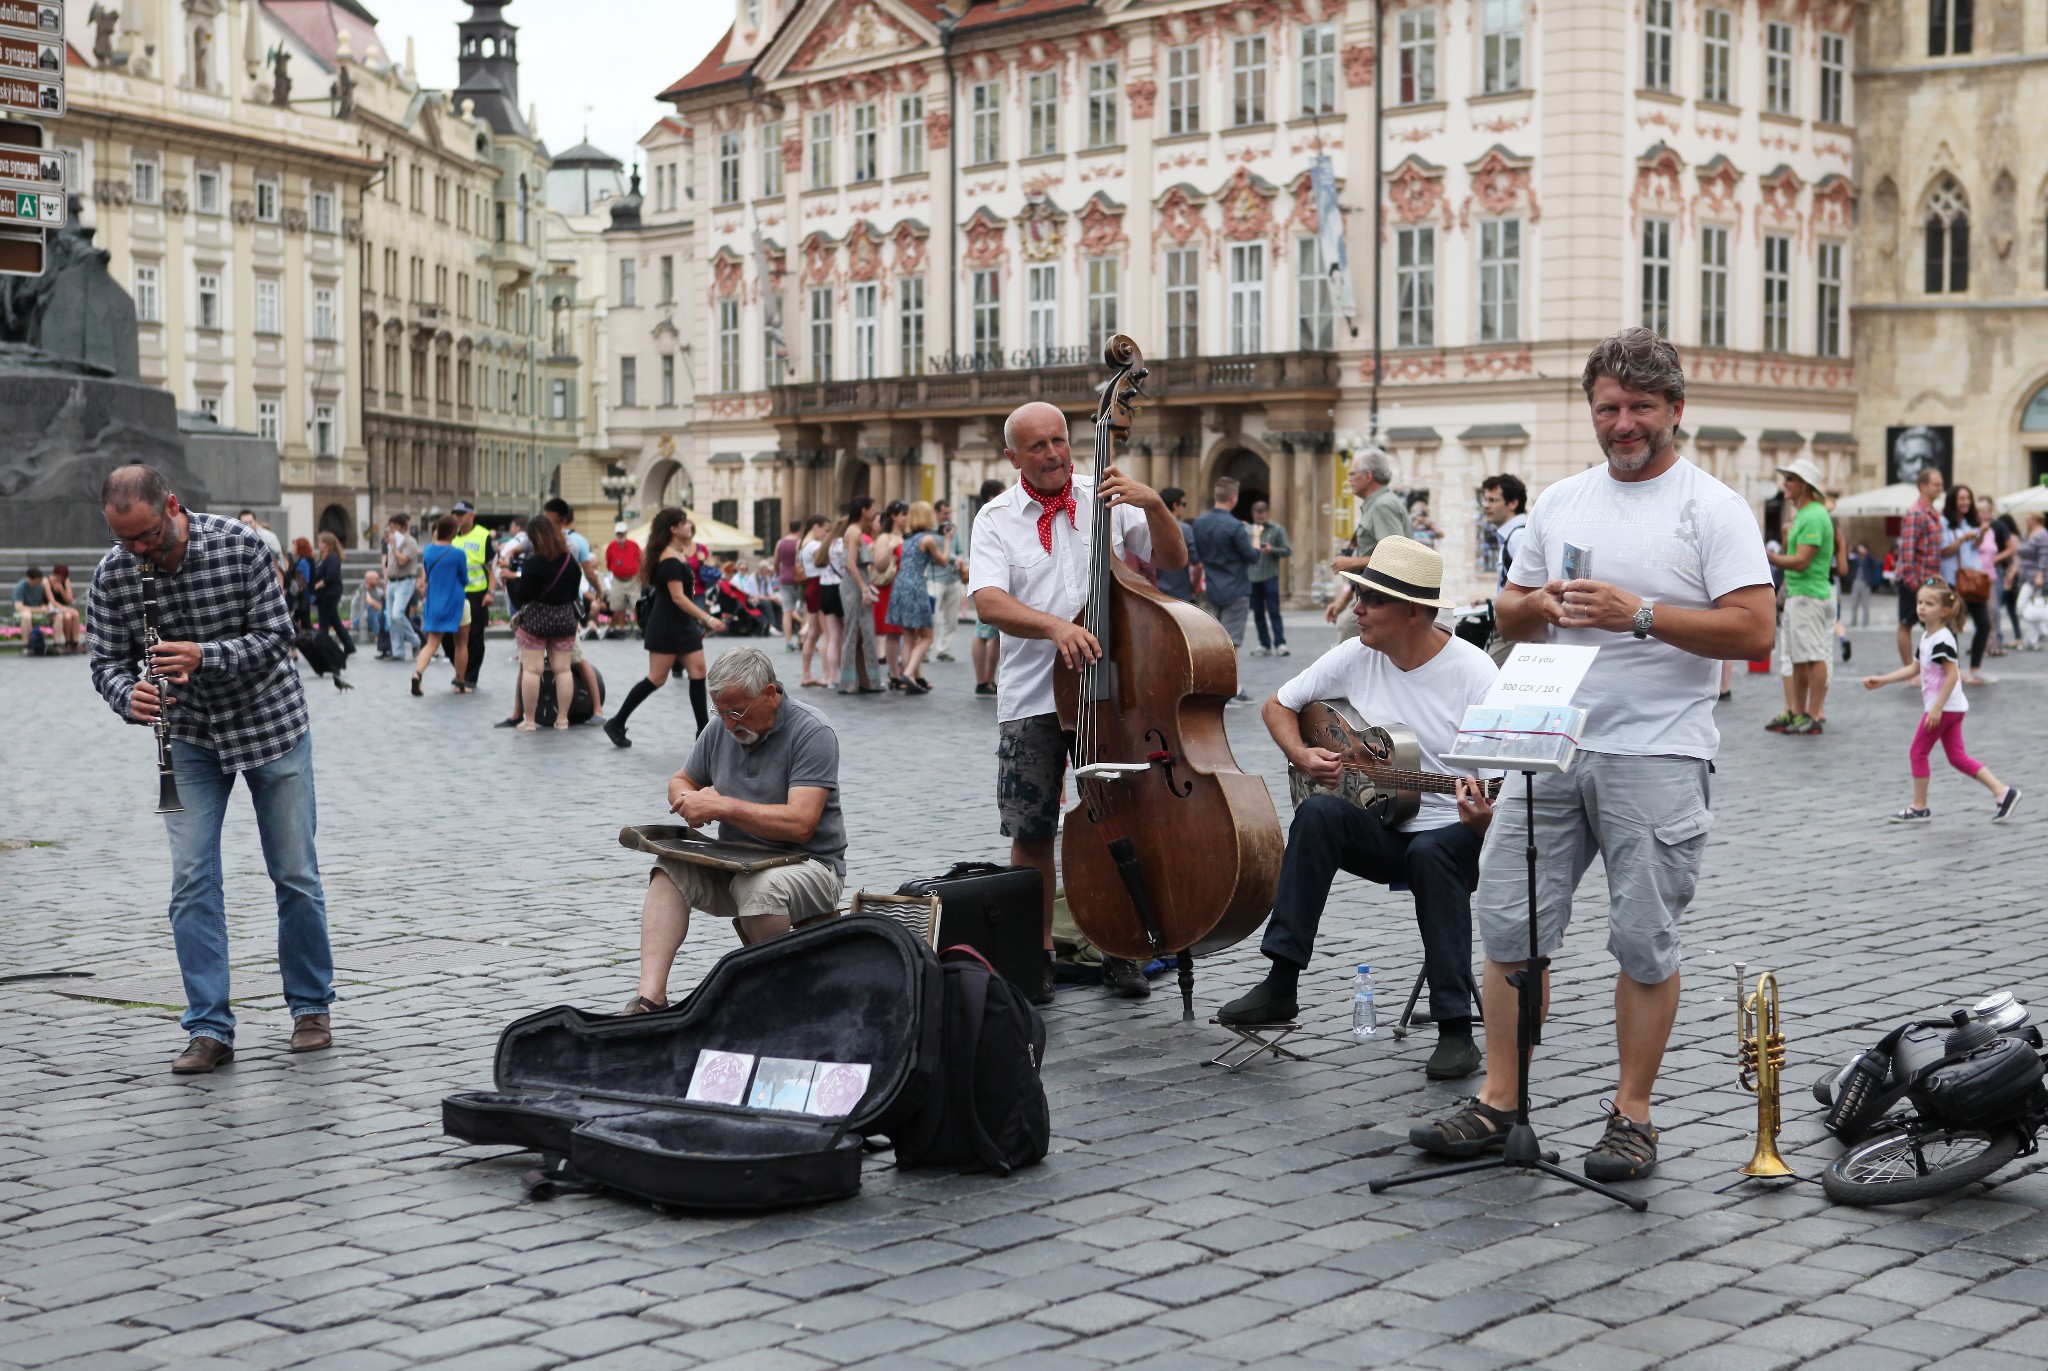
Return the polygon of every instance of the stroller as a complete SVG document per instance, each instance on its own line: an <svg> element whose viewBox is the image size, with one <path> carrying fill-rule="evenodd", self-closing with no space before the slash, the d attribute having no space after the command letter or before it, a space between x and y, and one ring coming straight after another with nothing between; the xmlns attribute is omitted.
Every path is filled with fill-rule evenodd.
<svg viewBox="0 0 2048 1371"><path fill-rule="evenodd" d="M770 630L765 612L753 599L728 582L722 580L713 588L713 612L725 623L728 637L745 637L766 636Z"/></svg>

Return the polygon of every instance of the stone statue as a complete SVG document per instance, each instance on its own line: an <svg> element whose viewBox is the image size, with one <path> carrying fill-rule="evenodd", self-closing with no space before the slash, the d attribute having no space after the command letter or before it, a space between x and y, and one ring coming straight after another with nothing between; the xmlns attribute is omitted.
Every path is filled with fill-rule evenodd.
<svg viewBox="0 0 2048 1371"><path fill-rule="evenodd" d="M210 498L206 485L189 466L172 396L139 381L136 314L131 297L107 272L109 254L93 245L92 231L79 224L80 202L72 196L68 225L49 236L45 269L39 277L0 277L0 429L13 437L0 451L0 546L86 546L105 538L97 507L99 484L114 466L143 461L161 469L182 497L203 510Z"/></svg>
<svg viewBox="0 0 2048 1371"><path fill-rule="evenodd" d="M120 12L95 3L89 11L88 20L95 31L92 50L95 61L102 66L112 65L114 58L114 32L119 22Z"/></svg>
<svg viewBox="0 0 2048 1371"><path fill-rule="evenodd" d="M338 65L336 78L331 87L330 93L335 103L334 117L344 120L353 116L355 83L345 62Z"/></svg>
<svg viewBox="0 0 2048 1371"><path fill-rule="evenodd" d="M193 35L193 58L192 85L194 89L204 91L211 90L210 65L212 38L210 27L202 26L195 29Z"/></svg>
<svg viewBox="0 0 2048 1371"><path fill-rule="evenodd" d="M279 107L289 107L292 85L289 73L290 53L280 46L273 50L271 64L273 68L273 80L272 103Z"/></svg>

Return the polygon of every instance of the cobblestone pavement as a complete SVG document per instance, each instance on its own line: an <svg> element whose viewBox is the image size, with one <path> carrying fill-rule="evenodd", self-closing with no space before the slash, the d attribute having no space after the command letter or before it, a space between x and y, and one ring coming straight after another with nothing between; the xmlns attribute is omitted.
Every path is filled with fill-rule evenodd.
<svg viewBox="0 0 2048 1371"><path fill-rule="evenodd" d="M1994 828L1985 795L1945 771L1934 780L1934 825L1901 831L1881 820L1908 795L1904 754L1917 696L1838 689L1823 739L1766 737L1776 680L1739 675L1714 795L1717 824L1689 931L1683 1008L1658 1099L1665 1158L1641 1217L1558 1183L1500 1175L1369 1195L1367 1181L1417 1167L1404 1130L1460 1093L1422 1078L1430 1034L1354 1044L1347 1033L1349 963L1371 960L1393 999L1419 958L1408 897L1341 881L1305 991L1304 1061L1210 1071L1220 1030L1182 1024L1168 993L1136 1005L1072 988L1048 1014L1054 1154L1010 1179L898 1173L877 1154L856 1200L762 1217L680 1217L604 1196L526 1202L516 1179L531 1159L457 1145L438 1132L441 1095L488 1084L494 1036L516 1014L561 1001L608 1010L629 995L642 862L615 844L621 823L652 820L688 732L685 692L667 688L635 719L636 748L618 753L591 729L562 736L490 730L508 695L507 646L493 640L480 697L409 699L401 666L361 661L353 694L312 681L326 884L343 988L332 1053L287 1057L260 858L246 804L231 815L224 852L243 1015L237 1063L208 1078L174 1079L176 979L163 912L167 878L147 734L118 727L90 691L83 659L0 659L0 906L6 910L0 972L89 969L96 980L0 985L0 1365L30 1367L679 1367L1227 1366L1646 1367L2024 1368L2042 1365L2048 1187L2027 1160L1961 1200L1874 1211L1830 1207L1815 1186L1721 1190L1748 1154L1755 1102L1735 1086L1731 962L1779 970L1791 1043L1784 1150L1809 1172L1831 1157L1803 1089L1820 1070L1900 1018L2002 985L2048 1000L2041 827L2048 799L2038 744L2048 660L2016 655L1990 664L2004 680L1973 693L1972 750L2040 797ZM805 696L842 727L853 884L885 889L963 858L1002 858L993 809L993 721L964 664L934 666L929 698ZM1611 1090L1609 962L1597 917L1573 930L1558 966L1556 1014L1536 1073L1540 1123L1571 1164L1596 1135L1596 1101ZM1198 1011L1205 1018L1263 969L1250 942L1202 967ZM1253 709L1230 714L1239 760L1281 782ZM719 925L698 929L675 980L678 993L733 944ZM592 655L621 695L643 660L631 644L594 644ZM1311 649L1289 661L1247 659L1248 685L1267 692ZM1856 668L1890 660L1889 632L1864 633ZM1329 640L1303 619L1296 644Z"/></svg>

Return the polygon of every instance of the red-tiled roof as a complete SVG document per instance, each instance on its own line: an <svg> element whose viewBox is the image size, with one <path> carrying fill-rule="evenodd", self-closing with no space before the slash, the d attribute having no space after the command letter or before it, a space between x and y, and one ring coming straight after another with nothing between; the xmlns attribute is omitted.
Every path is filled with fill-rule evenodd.
<svg viewBox="0 0 2048 1371"><path fill-rule="evenodd" d="M346 31L349 37L351 58L359 62L387 62L391 60L374 25L353 10L327 0L267 0L265 7L269 14L303 41L324 69L332 72L338 59L340 33Z"/></svg>
<svg viewBox="0 0 2048 1371"><path fill-rule="evenodd" d="M728 29L697 67L663 91L657 98L667 100L687 93L737 80L752 64L747 60L727 63L725 58L732 40L732 30Z"/></svg>

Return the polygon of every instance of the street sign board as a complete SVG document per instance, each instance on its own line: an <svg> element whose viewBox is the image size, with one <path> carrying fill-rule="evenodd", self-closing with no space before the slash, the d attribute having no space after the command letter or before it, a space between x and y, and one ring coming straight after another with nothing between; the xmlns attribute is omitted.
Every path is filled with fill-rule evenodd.
<svg viewBox="0 0 2048 1371"><path fill-rule="evenodd" d="M0 275L41 275L47 261L47 231L65 225L68 205L64 156L46 149L41 120L66 114L64 9L62 0L0 0Z"/></svg>
<svg viewBox="0 0 2048 1371"><path fill-rule="evenodd" d="M65 193L60 189L53 192L12 191L0 190L0 221L55 228L64 225L66 200Z"/></svg>
<svg viewBox="0 0 2048 1371"><path fill-rule="evenodd" d="M60 0L0 0L0 29L10 29L60 44L64 41L63 5Z"/></svg>
<svg viewBox="0 0 2048 1371"><path fill-rule="evenodd" d="M32 76L14 74L0 68L0 111L11 111L37 118L58 118L65 114L65 90L61 80L54 84L44 84Z"/></svg>

